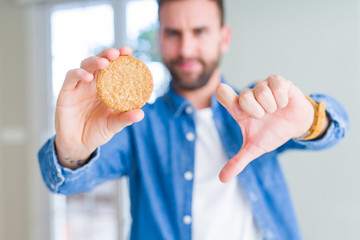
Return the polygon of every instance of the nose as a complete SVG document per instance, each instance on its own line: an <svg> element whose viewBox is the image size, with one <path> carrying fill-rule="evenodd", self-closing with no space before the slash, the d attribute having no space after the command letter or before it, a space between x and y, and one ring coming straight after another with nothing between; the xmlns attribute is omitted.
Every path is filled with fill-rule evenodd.
<svg viewBox="0 0 360 240"><path fill-rule="evenodd" d="M196 40L191 34L187 33L182 35L180 46L180 53L181 57L187 59L195 57L196 51Z"/></svg>

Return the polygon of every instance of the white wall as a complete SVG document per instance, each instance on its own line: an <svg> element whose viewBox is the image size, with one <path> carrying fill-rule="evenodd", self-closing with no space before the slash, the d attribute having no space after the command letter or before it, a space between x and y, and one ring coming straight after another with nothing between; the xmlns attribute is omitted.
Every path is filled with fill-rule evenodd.
<svg viewBox="0 0 360 240"><path fill-rule="evenodd" d="M35 43L39 42L38 35L35 31L34 18L36 14L33 8L16 5L13 0L0 0L0 116L0 239L8 240L49 239L49 223L44 221L43 214L48 214L48 201L49 193L41 182L39 169L36 155L41 142L39 126L46 128L47 117L39 111L38 100L41 99L46 106L46 98L41 98L39 94L46 86L35 80L34 76L46 72L45 66L35 69L36 63L35 59L42 56L39 51L35 51ZM43 122L37 122L39 118Z"/></svg>
<svg viewBox="0 0 360 240"><path fill-rule="evenodd" d="M359 9L356 0L304 0L300 1L278 0L226 0L227 21L232 27L233 31L232 48L223 60L223 68L225 75L229 81L239 88L245 87L249 82L265 78L269 75L274 73L282 75L292 81L306 93L325 93L336 97L345 107L350 115L351 123L351 130L345 140L339 145L329 150L318 152L289 152L283 155L281 160L294 202L304 239L335 239L360 239L359 225L360 221L360 159L358 151L360 144L358 137L360 133L360 101L358 97L360 88L359 59Z"/></svg>
<svg viewBox="0 0 360 240"><path fill-rule="evenodd" d="M27 170L27 147L25 139L27 124L26 120L27 116L26 109L26 74L22 69L26 65L24 58L26 50L25 39L24 10L12 7L8 1L0 1L0 35L1 40L0 51L1 80L0 95L0 114L1 118L0 127L0 174L1 212L0 221L2 228L0 234L0 239L26 239L28 232L27 224L28 214L27 210L28 196L26 185L28 173ZM7 134L8 131L17 131L20 137L17 139L11 139L12 134ZM17 229L15 225L26 228L21 229Z"/></svg>

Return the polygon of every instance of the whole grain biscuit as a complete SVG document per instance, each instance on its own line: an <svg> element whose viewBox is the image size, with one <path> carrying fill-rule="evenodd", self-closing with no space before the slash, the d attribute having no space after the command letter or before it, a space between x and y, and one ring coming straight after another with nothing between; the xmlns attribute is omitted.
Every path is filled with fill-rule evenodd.
<svg viewBox="0 0 360 240"><path fill-rule="evenodd" d="M140 108L146 104L150 97L153 89L153 81L151 73L147 66L143 62L136 58L131 56L119 56L118 58L110 62L109 66L105 69L100 70L97 76L96 84L98 95L107 106L117 111L124 112Z"/></svg>

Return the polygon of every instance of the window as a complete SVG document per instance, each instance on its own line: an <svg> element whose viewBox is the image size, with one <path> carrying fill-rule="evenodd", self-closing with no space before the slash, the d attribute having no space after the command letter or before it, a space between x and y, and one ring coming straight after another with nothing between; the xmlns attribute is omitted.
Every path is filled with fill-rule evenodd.
<svg viewBox="0 0 360 240"><path fill-rule="evenodd" d="M129 1L126 6L126 27L127 37L129 41L129 46L133 48L134 52L133 55L146 63L152 72L154 83L154 90L149 102L154 102L156 98L162 95L166 91L169 80L169 74L167 70L161 62L161 59L158 53L157 44L157 40L158 18L157 14L158 8L157 4L155 0L140 0L136 1Z"/></svg>
<svg viewBox="0 0 360 240"><path fill-rule="evenodd" d="M134 1L118 0L89 0L78 2L69 2L54 4L50 7L51 56L53 104L55 106L57 96L60 90L67 71L74 68L78 68L83 59L101 52L104 48L122 45L127 41L133 49L133 55L146 63L152 72L154 81L154 91L149 102L153 102L156 98L164 93L168 84L169 74L161 62L156 49L157 13L157 4L155 0L138 0ZM127 189L127 178L120 181L111 181L99 186L89 193L83 193L72 196L52 195L51 206L51 213L52 239L56 240L107 239L105 240L127 239L131 221L129 211L129 203ZM126 37L121 44L116 42L116 37L121 35L126 31ZM119 7L125 7L126 17L120 17ZM126 20L126 24L118 24L119 19ZM123 26L127 29L117 29L117 26Z"/></svg>
<svg viewBox="0 0 360 240"><path fill-rule="evenodd" d="M70 69L79 67L80 62L88 56L95 55L107 47L113 47L114 43L114 13L112 5L108 2L92 2L68 3L55 5L51 10L51 42L52 64L53 94L57 96L61 88L64 78L66 72Z"/></svg>

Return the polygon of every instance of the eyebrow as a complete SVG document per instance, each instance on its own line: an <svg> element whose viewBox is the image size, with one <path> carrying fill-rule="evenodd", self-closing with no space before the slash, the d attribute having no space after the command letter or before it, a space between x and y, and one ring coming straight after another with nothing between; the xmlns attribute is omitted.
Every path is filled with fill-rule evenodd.
<svg viewBox="0 0 360 240"><path fill-rule="evenodd" d="M207 26L201 26L193 28L193 30L207 30L210 28Z"/></svg>
<svg viewBox="0 0 360 240"><path fill-rule="evenodd" d="M176 32L180 33L182 31L174 28L169 27L165 27L164 30L164 32ZM193 26L192 31L201 30L208 30L209 28L210 27L203 25L205 26L200 26L194 27Z"/></svg>
<svg viewBox="0 0 360 240"><path fill-rule="evenodd" d="M179 32L181 31L174 28L166 27L165 27L164 32Z"/></svg>

